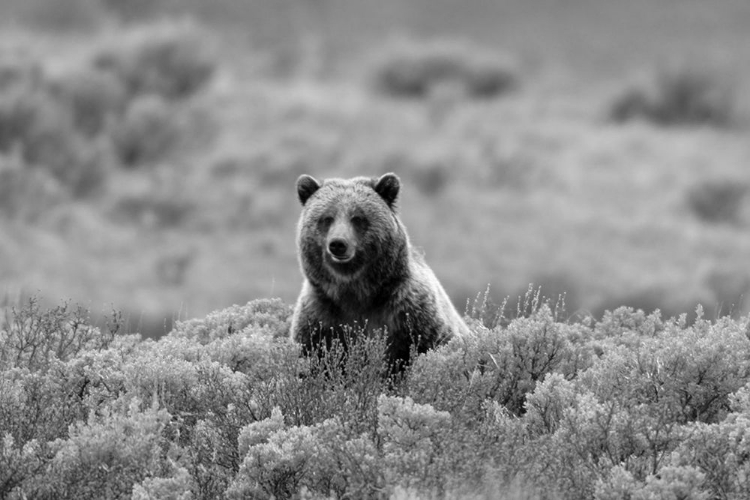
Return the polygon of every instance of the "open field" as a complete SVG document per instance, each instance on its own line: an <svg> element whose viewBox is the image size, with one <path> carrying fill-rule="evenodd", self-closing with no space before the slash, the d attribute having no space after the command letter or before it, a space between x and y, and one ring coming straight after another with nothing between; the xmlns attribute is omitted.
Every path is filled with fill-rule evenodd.
<svg viewBox="0 0 750 500"><path fill-rule="evenodd" d="M159 5L171 16L188 12L197 18L215 64L210 80L194 95L164 107L177 137L157 147L137 164L123 167L108 145L95 164L102 181L81 196L59 179L26 181L0 204L0 280L8 296L40 292L50 303L67 298L87 304L93 311L126 310L134 329L163 334L165 320L192 317L261 296L293 301L300 283L295 254L294 231L298 210L293 183L301 172L323 177L397 172L405 181L400 210L414 243L419 246L459 307L490 284L493 301L523 292L531 281L552 297L565 291L569 314L595 313L624 304L676 314L693 311L699 301L710 314L747 312L750 206L744 190L750 183L749 122L750 6L740 0L661 2L474 0L457 6L448 1L370 2L195 2ZM444 39L469 39L488 50L506 53L515 61L516 89L490 99L474 99L451 89L415 99L392 98L372 90L370 53L381 51L392 34ZM51 79L89 67L100 51L131 36L94 0L69 0L69 10L81 9L72 29L39 0L3 2L2 53L37 60ZM700 69L731 89L732 125L662 125L645 120L616 121L607 116L618 95L665 67L681 64ZM15 158L11 147L2 156L5 170L24 169L28 160ZM111 139L117 157L123 134L106 129L91 144Z"/></svg>

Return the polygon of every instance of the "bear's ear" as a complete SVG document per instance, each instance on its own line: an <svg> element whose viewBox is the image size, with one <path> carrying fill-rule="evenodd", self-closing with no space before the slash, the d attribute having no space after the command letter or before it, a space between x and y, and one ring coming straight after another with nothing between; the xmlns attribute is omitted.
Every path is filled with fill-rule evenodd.
<svg viewBox="0 0 750 500"><path fill-rule="evenodd" d="M388 173L381 176L376 182L373 189L382 197L389 207L393 207L398 195L400 187L400 180L394 173Z"/></svg>
<svg viewBox="0 0 750 500"><path fill-rule="evenodd" d="M307 201L320 187L319 182L314 178L308 175L301 175L297 181L297 191L300 202L304 206Z"/></svg>

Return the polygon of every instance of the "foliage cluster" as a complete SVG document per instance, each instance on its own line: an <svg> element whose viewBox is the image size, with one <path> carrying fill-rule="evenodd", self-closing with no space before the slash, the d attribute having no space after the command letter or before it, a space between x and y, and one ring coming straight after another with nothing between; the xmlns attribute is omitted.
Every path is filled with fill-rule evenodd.
<svg viewBox="0 0 750 500"><path fill-rule="evenodd" d="M731 179L723 179L721 180L707 180L692 187L687 193L687 201L693 213L705 222L737 224L742 222L743 210L749 187L745 182Z"/></svg>
<svg viewBox="0 0 750 500"><path fill-rule="evenodd" d="M627 121L633 119L643 119L663 126L696 125L703 125L719 127L728 127L735 124L737 119L737 104L732 83L728 76L719 71L694 65L683 65L661 70L657 72L652 80L631 87L622 93L613 103L610 110L610 117L616 121Z"/></svg>
<svg viewBox="0 0 750 500"><path fill-rule="evenodd" d="M191 110L189 99L209 82L216 64L207 48L206 38L194 26L183 23L164 23L140 28L96 51L89 62L54 72L40 61L12 56L0 57L0 174L3 178L3 188L20 192L29 197L49 191L48 184L57 184L64 193L76 197L92 195L103 186L110 165L132 167L152 164L172 152L187 131ZM4 197L3 208L14 213L21 210L23 201L13 202Z"/></svg>
<svg viewBox="0 0 750 500"><path fill-rule="evenodd" d="M422 42L398 40L383 48L374 59L369 77L374 88L386 95L394 97L424 98L443 91L448 87L472 98L491 98L510 91L518 85L520 78L518 69L508 56L492 52L477 45L464 42L446 40Z"/></svg>
<svg viewBox="0 0 750 500"><path fill-rule="evenodd" d="M750 492L747 438L750 428L750 343L745 320L667 319L626 308L607 313L600 322L561 323L548 305L536 300L518 318L489 325L470 318L472 334L421 356L395 376L384 363L382 337L352 337L347 346L336 344L306 359L287 338L290 308L277 300L259 300L176 325L175 330L157 342L116 332L121 324L116 314L106 330L85 326L83 311L64 306L44 311L33 301L8 313L0 330L0 495L4 498L231 498L502 498L507 492L522 491L525 498L600 499L667 498L746 498Z"/></svg>

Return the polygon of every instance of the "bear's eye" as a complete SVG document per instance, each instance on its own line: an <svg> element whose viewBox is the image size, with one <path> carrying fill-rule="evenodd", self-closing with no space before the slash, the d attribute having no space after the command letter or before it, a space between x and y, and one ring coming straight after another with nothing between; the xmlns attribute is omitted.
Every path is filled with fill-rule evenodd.
<svg viewBox="0 0 750 500"><path fill-rule="evenodd" d="M333 217L329 216L325 216L320 218L319 223L324 226L329 226L333 223L334 219Z"/></svg>
<svg viewBox="0 0 750 500"><path fill-rule="evenodd" d="M359 216L353 216L351 219L351 223L355 226L361 228L366 227L367 225L367 219L363 217Z"/></svg>

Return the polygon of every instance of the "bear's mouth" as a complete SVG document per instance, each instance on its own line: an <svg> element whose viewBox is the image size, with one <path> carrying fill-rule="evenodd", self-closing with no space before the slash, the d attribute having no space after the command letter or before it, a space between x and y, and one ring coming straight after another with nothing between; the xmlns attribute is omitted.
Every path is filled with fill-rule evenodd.
<svg viewBox="0 0 750 500"><path fill-rule="evenodd" d="M354 257L353 253L350 255L338 256L330 254L329 255L330 259L335 263L340 264L344 264L352 261Z"/></svg>
<svg viewBox="0 0 750 500"><path fill-rule="evenodd" d="M327 254L325 259L328 265L338 272L346 274L350 273L357 266L352 262L356 259L354 255L337 256L329 254Z"/></svg>
<svg viewBox="0 0 750 500"><path fill-rule="evenodd" d="M361 267L355 254L345 255L338 257L327 252L324 258L325 266L335 275L350 278L357 274Z"/></svg>

